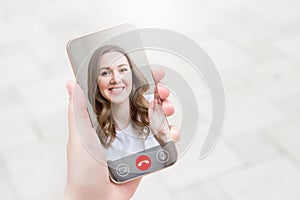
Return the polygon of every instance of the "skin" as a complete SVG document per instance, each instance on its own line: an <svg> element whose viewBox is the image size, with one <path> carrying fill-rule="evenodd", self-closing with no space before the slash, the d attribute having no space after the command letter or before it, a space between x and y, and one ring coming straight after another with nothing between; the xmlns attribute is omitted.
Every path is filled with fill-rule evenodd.
<svg viewBox="0 0 300 200"><path fill-rule="evenodd" d="M126 107L129 102L129 96L132 90L132 74L130 66L128 61L126 57L122 53L116 52L109 52L102 55L100 63L100 67L99 71L100 75L98 79L98 86L102 95L113 104L113 106L122 104Z"/></svg>
<svg viewBox="0 0 300 200"><path fill-rule="evenodd" d="M138 178L120 185L115 184L109 180L109 174L107 166L98 161L86 150L79 137L77 131L77 124L75 124L75 117L80 118L80 121L85 128L85 133L88 137L89 145L96 147L95 151L99 154L96 156L102 160L106 160L101 146L97 137L96 133L91 124L87 110L84 94L80 86L73 81L68 81L67 86L69 97L68 121L69 127L69 136L67 144L67 179L64 197L65 200L97 200L101 199L112 200L116 199L121 200L126 200L131 198L135 192L142 178ZM171 137L175 142L179 140L179 135L177 130L172 125L170 128ZM171 104L166 101L166 99L162 99L162 104L168 105L164 108L172 108L169 110L163 110L167 113L172 113L174 110ZM170 92L166 89L162 88L158 90L159 95L165 97ZM153 76L159 77L162 72L158 71L152 71ZM163 76L159 79L153 79L156 81L160 81Z"/></svg>
<svg viewBox="0 0 300 200"><path fill-rule="evenodd" d="M115 123L116 129L120 130L128 126L130 122L130 115L129 96L132 90L132 72L128 61L126 57L122 53L118 52L109 52L104 54L101 58L99 70L98 85L100 91L103 97L110 101L112 105L112 112Z"/></svg>

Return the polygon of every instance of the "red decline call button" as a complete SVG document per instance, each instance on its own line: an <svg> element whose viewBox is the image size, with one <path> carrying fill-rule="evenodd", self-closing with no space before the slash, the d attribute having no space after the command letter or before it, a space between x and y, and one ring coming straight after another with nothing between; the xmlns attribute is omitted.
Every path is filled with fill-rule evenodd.
<svg viewBox="0 0 300 200"><path fill-rule="evenodd" d="M151 160L148 156L144 155L139 156L136 160L136 166L139 170L143 171L148 170L151 166Z"/></svg>

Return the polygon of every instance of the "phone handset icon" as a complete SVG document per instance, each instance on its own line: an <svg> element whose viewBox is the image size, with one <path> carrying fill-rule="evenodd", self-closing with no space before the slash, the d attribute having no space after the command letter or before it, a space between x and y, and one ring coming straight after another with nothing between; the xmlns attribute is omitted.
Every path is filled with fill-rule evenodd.
<svg viewBox="0 0 300 200"><path fill-rule="evenodd" d="M139 162L138 165L140 167L144 164L142 163L148 164L151 162L148 160L143 160Z"/></svg>
<svg viewBox="0 0 300 200"><path fill-rule="evenodd" d="M136 160L136 166L139 170L143 171L148 170L151 166L151 160L148 156L144 155L139 156Z"/></svg>

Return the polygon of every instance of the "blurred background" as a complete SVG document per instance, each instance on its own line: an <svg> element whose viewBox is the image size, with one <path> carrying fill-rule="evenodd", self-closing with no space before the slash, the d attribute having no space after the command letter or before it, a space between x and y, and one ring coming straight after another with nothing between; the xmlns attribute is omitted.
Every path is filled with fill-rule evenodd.
<svg viewBox="0 0 300 200"><path fill-rule="evenodd" d="M17 0L6 1L0 0L0 101L0 198L7 200L45 200L62 199L66 175L67 110L68 97L65 85L67 80L74 79L65 49L68 40L77 36L127 22L133 23L139 28L159 28L168 29L184 34L202 46L214 62L223 80L227 99L227 118L222 137L214 151L204 160L197 159L201 148L194 145L178 162L175 166L144 178L133 199L161 199L168 200L195 199L218 200L261 200L265 199L280 200L284 199L295 200L300 198L300 122L300 67L300 0L271 0L184 1L158 0L146 1L130 0L126 1L62 0L29 0L25 1Z"/></svg>

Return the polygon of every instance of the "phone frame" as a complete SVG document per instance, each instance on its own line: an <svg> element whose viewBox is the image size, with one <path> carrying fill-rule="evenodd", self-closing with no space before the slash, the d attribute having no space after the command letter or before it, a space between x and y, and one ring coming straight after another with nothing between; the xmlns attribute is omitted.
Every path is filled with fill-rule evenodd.
<svg viewBox="0 0 300 200"><path fill-rule="evenodd" d="M112 181L117 184L121 184L148 174L159 171L174 164L177 160L178 154L175 145L173 141L170 142L166 143L164 147L160 145L157 150L151 149L147 149L141 152L139 152L129 155L133 158L131 159L137 160L136 156L147 154L145 155L151 154L151 158L153 158L152 152L161 151L161 150L166 151L169 153L169 159L171 158L171 162L167 163L168 162L162 163L163 167L150 171L135 173L138 174L130 178L121 179L117 179L114 172L111 170L115 170L117 171L118 170L114 168L112 169L110 167L109 160L106 159L109 172L109 176ZM77 76L77 72L78 72L75 68L72 58L70 49L70 45L71 45L73 41L77 40L86 36L88 36L98 32L94 32L92 33L86 34L82 36L69 40L66 46L67 53L72 67L72 70L75 76L77 83L81 86ZM91 117L91 113L88 109L89 118L92 125L94 127ZM157 161L158 160L157 155L156 153L155 157ZM116 27L111 27L110 30L115 28ZM85 98L87 101L87 98L85 94ZM166 122L168 123L167 119L166 117ZM101 30L104 31L109 29L104 29L106 30ZM146 151L149 150L149 152ZM112 163L111 166L113 166ZM100 147L103 148L105 147Z"/></svg>

